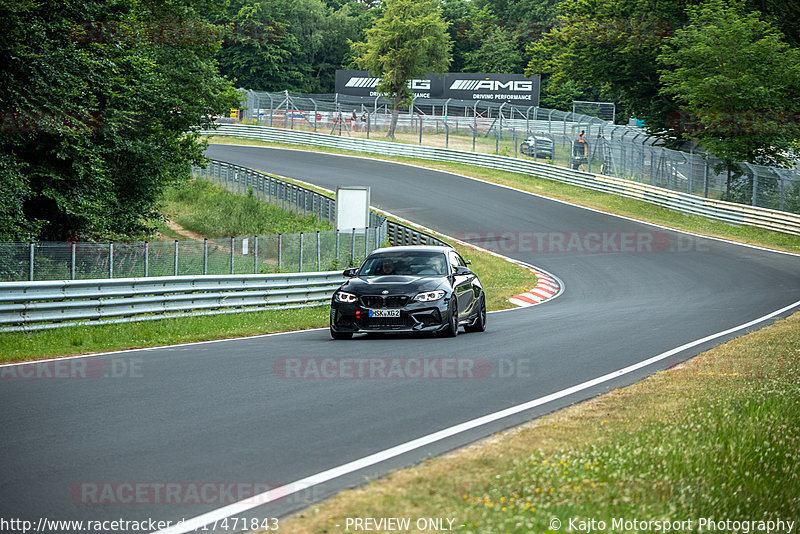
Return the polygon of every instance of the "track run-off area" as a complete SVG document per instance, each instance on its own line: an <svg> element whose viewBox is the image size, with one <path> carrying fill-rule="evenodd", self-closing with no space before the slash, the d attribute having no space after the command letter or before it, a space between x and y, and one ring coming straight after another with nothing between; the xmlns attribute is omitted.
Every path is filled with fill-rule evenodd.
<svg viewBox="0 0 800 534"><path fill-rule="evenodd" d="M453 339L401 336L333 341L325 329L63 359L63 364L97 371L96 378L4 380L0 382L4 455L0 492L0 516L36 521L43 517L55 519L188 521L174 532L193 528L190 518L202 517L198 524L233 515L256 519L280 517L352 485L466 444L548 412L635 381L795 311L800 305L800 256L678 232L444 172L366 158L276 148L211 145L208 157L334 189L338 186L369 185L374 206L421 225L546 270L564 283L561 295L537 306L489 314L486 333L461 334Z"/></svg>

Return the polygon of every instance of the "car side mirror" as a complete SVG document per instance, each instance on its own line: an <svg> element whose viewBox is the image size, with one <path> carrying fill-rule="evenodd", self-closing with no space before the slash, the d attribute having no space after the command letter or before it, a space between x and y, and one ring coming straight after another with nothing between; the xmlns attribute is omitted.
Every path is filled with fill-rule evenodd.
<svg viewBox="0 0 800 534"><path fill-rule="evenodd" d="M343 271L343 276L348 278L352 278L357 276L358 269L356 268L348 268Z"/></svg>
<svg viewBox="0 0 800 534"><path fill-rule="evenodd" d="M454 274L456 275L463 276L472 274L472 272L468 267L460 266L456 266L454 270Z"/></svg>

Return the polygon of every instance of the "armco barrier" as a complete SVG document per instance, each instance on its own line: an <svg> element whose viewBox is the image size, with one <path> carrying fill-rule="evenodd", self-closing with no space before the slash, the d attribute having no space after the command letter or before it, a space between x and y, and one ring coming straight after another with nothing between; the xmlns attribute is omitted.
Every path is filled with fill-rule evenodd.
<svg viewBox="0 0 800 534"><path fill-rule="evenodd" d="M193 276L65 281L17 282L3 283L0 293L0 331L29 331L73 325L78 321L94 321L90 324L128 322L171 317L253 311L280 307L281 309L322 304L328 301L335 290L344 279L340 270L331 272L252 275Z"/></svg>
<svg viewBox="0 0 800 534"><path fill-rule="evenodd" d="M636 199L687 214L697 215L734 224L752 226L800 236L800 215L786 212L709 199L631 181L569 169L535 161L496 155L460 151L451 149L397 143L367 139L346 137L295 130L236 124L238 125L220 125L219 129L201 132L207 135L227 136L261 140L269 142L319 146L359 152L419 158L459 163L537 176L581 187Z"/></svg>

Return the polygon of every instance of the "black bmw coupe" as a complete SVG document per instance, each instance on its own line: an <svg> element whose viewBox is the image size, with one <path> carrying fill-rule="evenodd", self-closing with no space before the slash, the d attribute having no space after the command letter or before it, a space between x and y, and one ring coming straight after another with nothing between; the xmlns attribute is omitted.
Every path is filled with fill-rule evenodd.
<svg viewBox="0 0 800 534"><path fill-rule="evenodd" d="M438 246L403 246L377 249L370 254L359 268L345 269L344 276L349 278L331 297L330 332L333 339L350 339L354 333L431 332L454 338L462 324L467 332L485 331L486 319L485 295L479 279L468 267L468 263L453 248Z"/></svg>

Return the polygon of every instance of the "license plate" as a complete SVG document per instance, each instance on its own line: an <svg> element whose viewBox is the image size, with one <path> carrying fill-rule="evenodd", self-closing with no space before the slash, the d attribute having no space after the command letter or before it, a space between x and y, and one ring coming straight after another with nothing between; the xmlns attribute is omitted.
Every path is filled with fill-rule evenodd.
<svg viewBox="0 0 800 534"><path fill-rule="evenodd" d="M381 318L384 317L400 317L400 309L388 309L382 310L369 310L369 317Z"/></svg>

